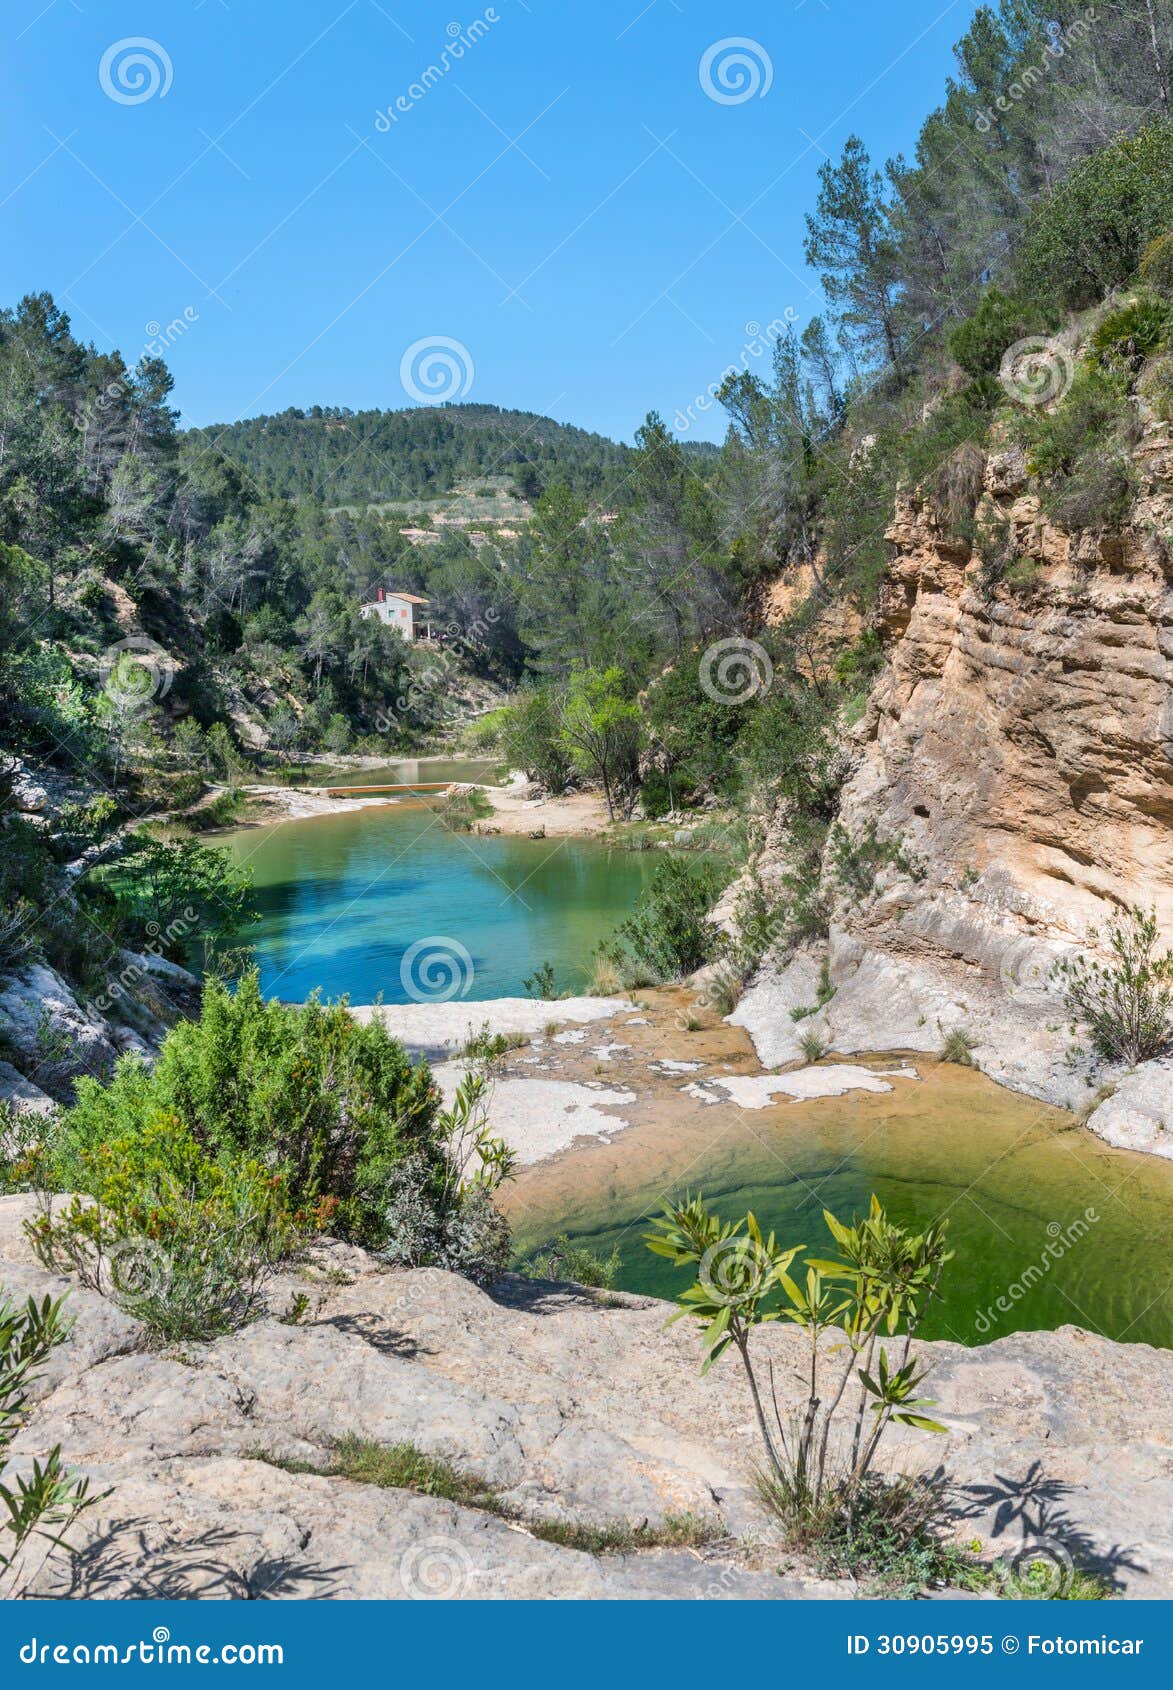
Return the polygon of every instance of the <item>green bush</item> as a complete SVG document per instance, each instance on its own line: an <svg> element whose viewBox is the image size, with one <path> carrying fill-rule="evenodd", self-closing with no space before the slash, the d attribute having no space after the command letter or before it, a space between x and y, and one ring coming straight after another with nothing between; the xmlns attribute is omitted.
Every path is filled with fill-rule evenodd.
<svg viewBox="0 0 1173 1690"><path fill-rule="evenodd" d="M426 1064L413 1064L376 1017L360 1025L341 1004L325 1006L315 997L301 1007L263 1000L255 971L244 978L234 993L221 983L207 983L199 1021L183 1022L169 1032L153 1070L130 1058L121 1059L109 1084L88 1077L78 1082L76 1105L66 1114L57 1153L57 1183L64 1189L76 1188L83 1153L111 1140L145 1132L161 1116L175 1116L211 1154L256 1158L287 1174L290 1202L298 1210L329 1202L332 1228L345 1238L375 1247L387 1242L386 1194L391 1174L403 1156L416 1153L437 1170L444 1160L439 1131L439 1097Z"/></svg>
<svg viewBox="0 0 1173 1690"><path fill-rule="evenodd" d="M1042 305L1079 309L1095 304L1110 291L1133 280L1147 247L1173 224L1173 123L1163 119L1082 160L1034 209L1016 264L1019 289Z"/></svg>
<svg viewBox="0 0 1173 1690"><path fill-rule="evenodd" d="M849 1226L823 1211L840 1260L805 1259L805 1273L794 1265L805 1246L781 1247L773 1234L764 1237L752 1212L734 1223L723 1223L699 1196L667 1206L644 1239L650 1251L695 1274L672 1319L692 1318L700 1327L703 1375L731 1348L742 1365L766 1459L761 1487L795 1545L812 1541L852 1507L870 1483L878 1445L893 1423L942 1434L946 1430L924 1413L932 1405L917 1393L927 1372L910 1346L949 1259L943 1221L917 1235L891 1221L873 1195L867 1216ZM797 1376L806 1382L807 1400L786 1423L773 1388L766 1397L751 1353L757 1328L778 1319L790 1322L802 1333L808 1360ZM904 1329L890 1360L883 1341Z"/></svg>
<svg viewBox="0 0 1173 1690"><path fill-rule="evenodd" d="M1144 284L1164 298L1173 300L1173 231L1167 231L1150 242L1144 250L1139 263L1139 275Z"/></svg>
<svg viewBox="0 0 1173 1690"><path fill-rule="evenodd" d="M1016 435L1027 448L1031 470L1043 480L1043 508L1058 521L1070 527L1106 525L1126 517L1134 491L1134 476L1127 449L1136 427L1136 415L1128 397L1128 377L1122 373L1091 364L1080 366L1063 401L1054 410L1025 413L1016 420Z"/></svg>
<svg viewBox="0 0 1173 1690"><path fill-rule="evenodd" d="M1110 313L1100 322L1092 336L1090 349L1106 368L1127 373L1135 373L1146 359L1164 346L1170 325L1169 308L1165 303L1149 298L1141 298Z"/></svg>
<svg viewBox="0 0 1173 1690"><path fill-rule="evenodd" d="M557 1281L566 1281L590 1288L612 1289L621 1266L621 1256L617 1245L605 1258L587 1246L575 1244L564 1232L533 1254L522 1266L522 1272L529 1277Z"/></svg>
<svg viewBox="0 0 1173 1690"><path fill-rule="evenodd" d="M1157 952L1158 933L1155 913L1135 908L1110 923L1107 939L1111 962L1078 957L1057 964L1054 975L1064 988L1067 1006L1075 1022L1088 1028L1094 1050L1104 1059L1137 1064L1165 1053L1173 1037L1173 951Z"/></svg>
<svg viewBox="0 0 1173 1690"><path fill-rule="evenodd" d="M259 918L252 903L251 874L234 866L225 850L208 847L189 837L173 843L138 835L133 852L103 879L136 942L151 937L165 955L180 961L201 938L207 953L218 941L236 935Z"/></svg>
<svg viewBox="0 0 1173 1690"><path fill-rule="evenodd" d="M671 856L660 865L631 917L618 928L636 958L654 971L663 980L679 979L692 973L715 957L720 938L706 918L721 890L721 878L711 865L693 865Z"/></svg>
<svg viewBox="0 0 1173 1690"><path fill-rule="evenodd" d="M1028 312L1023 304L996 287L989 287L973 315L953 329L948 338L948 351L965 372L976 379L997 373L1006 349L1028 332Z"/></svg>
<svg viewBox="0 0 1173 1690"><path fill-rule="evenodd" d="M1166 354L1155 358L1145 368L1138 383L1138 392L1151 407L1157 416L1166 422L1173 421L1173 355Z"/></svg>
<svg viewBox="0 0 1173 1690"><path fill-rule="evenodd" d="M512 703L482 719L469 730L469 745L474 751L500 754L510 768L518 768L554 797L566 793L573 777L573 759L562 739L561 700L552 689L535 688L517 692Z"/></svg>
<svg viewBox="0 0 1173 1690"><path fill-rule="evenodd" d="M162 1114L145 1128L100 1144L80 1157L79 1191L59 1210L49 1197L44 1212L28 1223L27 1232L35 1252L49 1271L74 1273L85 1286L108 1295L164 1341L203 1340L240 1327L257 1312L263 1288L274 1270L319 1218L291 1212L285 1176L254 1160L226 1154L214 1158L176 1118Z"/></svg>

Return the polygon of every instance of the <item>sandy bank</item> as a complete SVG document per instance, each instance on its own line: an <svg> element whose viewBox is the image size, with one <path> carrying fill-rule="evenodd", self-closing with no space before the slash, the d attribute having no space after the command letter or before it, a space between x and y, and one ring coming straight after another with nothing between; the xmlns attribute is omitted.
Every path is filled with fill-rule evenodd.
<svg viewBox="0 0 1173 1690"><path fill-rule="evenodd" d="M531 796L536 791L524 775L514 772L508 784L500 787L486 786L481 788L493 806L493 818L477 825L476 832L483 833L494 831L512 835L557 837L601 834L611 825L604 798L599 792L572 792L561 797Z"/></svg>

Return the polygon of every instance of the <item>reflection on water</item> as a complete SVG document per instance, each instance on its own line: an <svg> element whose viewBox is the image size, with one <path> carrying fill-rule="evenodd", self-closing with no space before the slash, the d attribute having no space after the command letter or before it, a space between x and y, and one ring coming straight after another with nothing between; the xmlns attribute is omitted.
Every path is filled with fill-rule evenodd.
<svg viewBox="0 0 1173 1690"><path fill-rule="evenodd" d="M620 1288L668 1298L685 1287L687 1277L643 1246L644 1219L666 1197L700 1190L726 1219L753 1210L762 1226L821 1255L834 1254L822 1216L824 1207L845 1218L864 1211L873 1190L897 1219L916 1226L946 1215L954 1257L943 1278L944 1301L929 1318L924 1334L975 1345L1020 1329L1076 1325L1123 1340L1173 1347L1173 1164L1157 1158L1113 1150L1063 1113L997 1087L980 1074L916 1058L920 1082L897 1081L892 1094L859 1094L751 1113L718 1106L683 1115L681 1107L616 1136L613 1146L592 1145L523 1173L508 1202L522 1252L562 1230L606 1255L617 1242L623 1259Z"/></svg>
<svg viewBox="0 0 1173 1690"><path fill-rule="evenodd" d="M558 990L582 990L590 980L592 950L631 910L654 867L653 855L612 850L591 840L466 836L447 832L424 802L407 802L229 832L214 841L252 870L262 922L250 931L266 992L299 1001L317 987L329 996L348 994L354 1003L409 1001L399 971L404 954L421 939L443 936L455 941L473 960L470 1000L523 994L523 979L546 961L553 965Z"/></svg>

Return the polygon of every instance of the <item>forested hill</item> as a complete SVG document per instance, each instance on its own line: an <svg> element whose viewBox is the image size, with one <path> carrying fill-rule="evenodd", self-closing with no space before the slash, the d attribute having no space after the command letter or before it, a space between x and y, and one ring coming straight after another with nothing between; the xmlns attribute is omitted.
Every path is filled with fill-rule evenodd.
<svg viewBox="0 0 1173 1690"><path fill-rule="evenodd" d="M535 499L553 478L566 482L582 497L608 506L620 498L631 450L603 436L532 413L482 404L453 404L388 411L359 411L317 406L193 431L193 438L214 442L271 494L298 499L315 499L335 507L346 504L395 502L442 495L474 479L511 482L523 497Z"/></svg>

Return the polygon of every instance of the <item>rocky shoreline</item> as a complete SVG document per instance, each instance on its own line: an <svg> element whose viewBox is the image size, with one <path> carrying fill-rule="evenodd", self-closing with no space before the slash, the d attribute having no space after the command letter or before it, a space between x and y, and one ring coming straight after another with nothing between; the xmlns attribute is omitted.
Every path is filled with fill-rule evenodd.
<svg viewBox="0 0 1173 1690"><path fill-rule="evenodd" d="M359 1249L324 1244L270 1287L268 1317L216 1342L155 1350L131 1314L40 1269L21 1234L30 1198L0 1198L0 1277L16 1297L69 1294L75 1329L53 1359L32 1418L18 1437L14 1459L24 1468L55 1444L109 1496L73 1530L78 1556L26 1568L32 1596L340 1598L851 1598L870 1594L848 1580L828 1581L781 1546L753 1491L757 1438L744 1381L733 1367L700 1378L695 1337L680 1324L665 1330L662 1302L509 1277L490 1294L440 1270L390 1271ZM1173 1355L1065 1330L1017 1335L974 1352L949 1343L924 1345L946 1438L908 1432L889 1451L892 1470L945 1470L956 1535L1011 1563L1022 1552L1095 1571L1115 1593L1137 1598L1173 1596L1173 1466L1170 1461ZM382 1446L407 1441L492 1485L512 1517L325 1473L337 1442L351 1436ZM526 1521L582 1526L661 1524L684 1513L707 1524L711 1541L699 1548L598 1555L540 1539ZM800 1335L776 1326L763 1330L784 1407L797 1403Z"/></svg>

